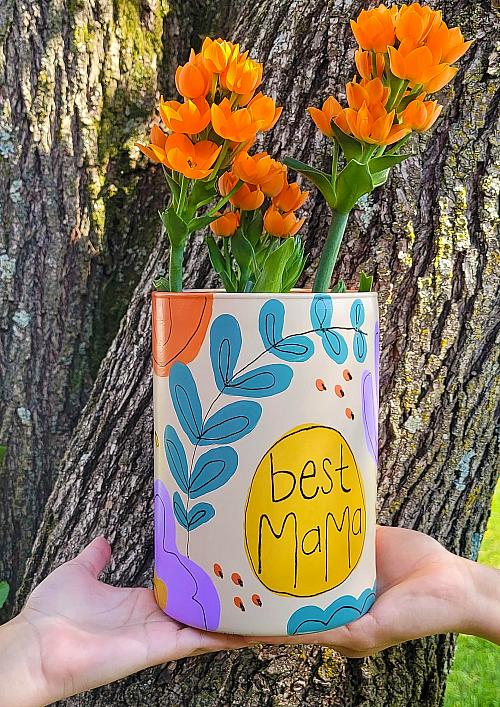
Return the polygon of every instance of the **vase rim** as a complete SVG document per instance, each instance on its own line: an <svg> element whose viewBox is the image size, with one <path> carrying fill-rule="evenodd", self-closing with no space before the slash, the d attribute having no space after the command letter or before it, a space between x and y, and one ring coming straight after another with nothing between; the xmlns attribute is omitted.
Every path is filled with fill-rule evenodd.
<svg viewBox="0 0 500 707"><path fill-rule="evenodd" d="M349 298L356 297L364 299L367 298L378 298L378 292L365 292L349 291L341 293L316 293L311 290L298 288L286 293L248 292L250 293L236 292L227 292L222 289L187 289L180 292L153 291L151 296L155 298L172 297L197 296L210 294L225 299L267 299L274 297L289 299L309 298L322 294L329 295L335 298Z"/></svg>

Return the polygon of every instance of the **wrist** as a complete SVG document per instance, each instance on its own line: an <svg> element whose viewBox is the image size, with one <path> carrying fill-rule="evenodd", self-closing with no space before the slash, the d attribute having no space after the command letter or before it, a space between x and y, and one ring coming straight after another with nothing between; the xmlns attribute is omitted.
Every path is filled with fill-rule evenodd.
<svg viewBox="0 0 500 707"><path fill-rule="evenodd" d="M42 659L40 648L40 640L36 630L25 618L22 612L17 617L0 627L0 704L4 707L38 707L49 704L57 699L58 695L53 691L44 675Z"/></svg>
<svg viewBox="0 0 500 707"><path fill-rule="evenodd" d="M460 632L481 637L500 645L500 570L463 558L461 558L465 574L467 578L467 590L465 600L464 625L460 628Z"/></svg>

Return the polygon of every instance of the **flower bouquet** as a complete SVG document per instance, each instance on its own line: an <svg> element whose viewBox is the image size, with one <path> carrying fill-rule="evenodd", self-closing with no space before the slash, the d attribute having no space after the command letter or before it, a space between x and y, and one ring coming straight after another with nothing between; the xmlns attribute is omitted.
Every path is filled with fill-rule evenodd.
<svg viewBox="0 0 500 707"><path fill-rule="evenodd" d="M170 250L169 271L153 283L153 325L155 484L155 589L158 605L179 622L209 630L249 634L296 634L325 630L350 622L367 612L375 599L375 517L379 367L379 331L377 301L371 276L361 273L358 292L347 291L343 281L331 282L348 216L360 198L386 182L390 169L411 155L403 149L413 133L429 130L442 108L427 97L450 81L457 70L452 64L469 48L458 28L449 29L438 12L417 3L362 11L351 26L359 46L354 59L359 73L346 87L347 108L330 95L321 108L307 109L315 124L331 143L332 159L328 172L287 157L282 163L267 153L251 150L258 134L273 129L282 112L273 99L259 91L263 67L230 41L207 39L176 72L176 86L184 101L159 101L162 126L153 125L149 144L138 147L163 168L171 200L160 216ZM331 223L311 290L296 290L306 259L299 231L305 219L296 215L309 196L290 176L288 169L303 176L322 193L331 211ZM182 290L183 258L190 237L203 230L208 256L224 290Z"/></svg>

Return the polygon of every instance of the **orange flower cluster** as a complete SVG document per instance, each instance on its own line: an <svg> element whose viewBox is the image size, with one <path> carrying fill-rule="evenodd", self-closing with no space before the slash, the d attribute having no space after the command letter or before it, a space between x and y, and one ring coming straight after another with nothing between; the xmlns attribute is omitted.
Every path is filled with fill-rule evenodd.
<svg viewBox="0 0 500 707"><path fill-rule="evenodd" d="M362 10L356 21L351 21L351 26L359 47L355 55L356 67L362 79L355 79L347 85L348 108L344 108L332 97L327 98L321 110L317 108L308 108L313 121L324 135L333 138L332 121L344 132L364 143L384 146L397 142L413 130L424 131L430 128L441 112L441 107L434 101L424 101L425 95L439 90L455 76L457 68L452 66L467 50L472 42L465 42L459 27L448 28L440 12L418 3L388 7L382 4L372 10Z"/></svg>
<svg viewBox="0 0 500 707"><path fill-rule="evenodd" d="M262 65L248 58L248 52L240 53L239 46L225 40L205 38L200 53L191 52L187 63L177 68L175 78L177 88L184 100L160 101L160 115L164 128L170 133L168 137L158 125L152 128L149 145L137 144L141 151L153 160L190 179L203 179L214 176L212 172L226 169L243 149L248 149L254 141L257 133L270 130L279 118L282 108L278 108L272 98L256 92L262 80Z"/></svg>
<svg viewBox="0 0 500 707"><path fill-rule="evenodd" d="M219 179L218 186L222 196L230 196L230 204L239 211L228 210L209 226L217 236L233 236L240 224L241 212L258 210L263 204L266 197L271 198L271 203L264 216L264 230L272 236L283 237L295 235L302 226L304 219L297 219L295 211L303 205L308 196L308 192L302 192L296 183L288 184L286 166L270 157L265 151L251 155L242 151L235 159L231 170L224 173Z"/></svg>

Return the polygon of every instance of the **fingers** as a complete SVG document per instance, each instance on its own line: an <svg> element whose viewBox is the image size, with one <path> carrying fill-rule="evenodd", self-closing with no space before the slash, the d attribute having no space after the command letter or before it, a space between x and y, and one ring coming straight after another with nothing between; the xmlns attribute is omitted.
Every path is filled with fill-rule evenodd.
<svg viewBox="0 0 500 707"><path fill-rule="evenodd" d="M226 634L211 633L203 631L198 631L198 646L192 651L190 655L198 655L225 650L233 650L248 647L250 644L247 638L241 636Z"/></svg>
<svg viewBox="0 0 500 707"><path fill-rule="evenodd" d="M109 543L103 536L99 536L84 548L84 550L73 560L83 567L85 567L96 579L109 562L111 555L111 548Z"/></svg>

